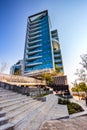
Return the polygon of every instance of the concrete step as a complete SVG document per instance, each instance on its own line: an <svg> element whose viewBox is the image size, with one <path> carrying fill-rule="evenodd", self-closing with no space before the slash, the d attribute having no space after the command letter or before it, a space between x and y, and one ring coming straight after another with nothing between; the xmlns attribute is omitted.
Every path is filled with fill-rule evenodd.
<svg viewBox="0 0 87 130"><path fill-rule="evenodd" d="M15 103L17 101L28 99L25 97L19 97L14 99L4 101L0 101L0 107L4 105L5 106L6 104L6 106L11 103Z"/></svg>
<svg viewBox="0 0 87 130"><path fill-rule="evenodd" d="M5 92L10 91L5 89L4 89L0 87L0 92Z"/></svg>
<svg viewBox="0 0 87 130"><path fill-rule="evenodd" d="M4 124L8 123L8 121L12 120L13 118L13 121L16 116L16 119L19 114L21 117L21 113L22 113L28 109L30 108L28 108L30 103L31 107L33 103L34 105L34 102L36 103L38 103L34 101L31 103L32 102L28 102L28 104L26 104L26 105L22 107L20 105L20 108L13 111L11 111L8 113L7 113L5 117L1 117L0 120L0 125L4 125ZM37 105L39 104L36 104L36 106Z"/></svg>
<svg viewBox="0 0 87 130"><path fill-rule="evenodd" d="M51 97L50 94L47 98L47 102L43 103L45 104L41 106L34 115L35 116L32 116L30 120L29 116L27 120L23 125L22 123L20 127L18 127L18 130L20 130L20 128L23 128L23 130L38 130L40 126L44 121L48 119L49 111L51 111L51 108L52 110L55 104L55 100L58 98L52 95Z"/></svg>
<svg viewBox="0 0 87 130"><path fill-rule="evenodd" d="M29 109L31 109L32 110L34 105L34 107L36 107L42 103L38 102L34 101L34 102L29 103L24 106L14 110L15 111L12 111L6 114L9 116L9 119L13 120L15 119L13 118L18 119L18 116L21 116L21 114Z"/></svg>
<svg viewBox="0 0 87 130"><path fill-rule="evenodd" d="M23 127L20 127L25 125L23 124L27 124L25 123L32 119L32 117L34 117L37 112L37 111L43 104L43 102L37 102L39 103L35 102L35 103L32 108L32 104L30 108L29 106L26 111L22 113L20 114L22 115L17 116L13 121L12 119L12 123L16 124L15 125L15 129L16 130L16 129L19 130ZM23 128L23 130L24 130L24 129Z"/></svg>
<svg viewBox="0 0 87 130"><path fill-rule="evenodd" d="M6 117L1 117L0 120L0 126L5 124L8 123L9 117L5 116Z"/></svg>
<svg viewBox="0 0 87 130"><path fill-rule="evenodd" d="M1 109L6 108L10 106L15 105L19 103L23 102L27 100L31 100L28 98L22 98L22 99L10 102L6 103L0 105L0 110L3 110Z"/></svg>
<svg viewBox="0 0 87 130"><path fill-rule="evenodd" d="M18 129L16 130L20 130L22 127L22 130L38 130L38 129L43 121L45 120L45 116L48 114L43 112L45 111L41 111L42 108L46 109L46 105L44 108L45 103L41 104L43 105L39 105L41 106L37 108L39 109L35 109L32 113L32 114L27 115L27 117L25 117L25 121L23 121L23 124L22 122L19 126L15 127Z"/></svg>
<svg viewBox="0 0 87 130"><path fill-rule="evenodd" d="M5 124L1 126L0 125L0 130L14 130L14 124L8 123L6 124Z"/></svg>
<svg viewBox="0 0 87 130"><path fill-rule="evenodd" d="M7 114L3 111L0 111L0 118L5 116Z"/></svg>
<svg viewBox="0 0 87 130"><path fill-rule="evenodd" d="M14 122L13 124L16 123L20 121L20 119L24 118L24 116L22 116L23 114L27 113L27 111L29 112L29 108L30 108L30 106L29 105L27 105L15 111L10 113L10 114L7 115L5 117L2 117L0 118L0 125L4 125L4 124L8 123L8 120L10 122L12 121ZM34 101L35 103L32 104L30 103L31 104L31 111L42 104L40 102L36 102ZM34 105L34 107L32 108L32 105ZM14 122L15 119L15 122ZM22 115L21 114L22 114ZM20 117L20 118L19 118Z"/></svg>
<svg viewBox="0 0 87 130"><path fill-rule="evenodd" d="M4 118L2 118L2 122L3 122L1 126L0 125L0 130L15 130L13 129L17 130L19 129L17 128L17 129L15 127L14 129L14 125L15 123L17 127L18 123L19 121L19 124L23 123L23 117L25 120L25 117L23 115L20 122L20 119L18 120L17 121L18 117L15 121L14 119L12 123L8 123L3 125L4 122L5 124L7 120L8 122L8 117ZM40 108L40 105L44 104L42 103L38 105L37 102L34 107L33 108L33 109L31 107L32 112L34 112L33 110L34 108L35 110L36 105L38 109L39 106ZM32 116L33 115L29 114L29 110L26 114L27 117L27 114L31 115L32 118ZM22 128L20 129L18 130L22 130ZM40 103L39 101L38 103ZM36 113L37 112L35 112L35 113ZM22 114L23 114L23 113L22 112ZM22 121L22 122L21 123L21 121Z"/></svg>
<svg viewBox="0 0 87 130"><path fill-rule="evenodd" d="M10 95L8 96L12 95L16 95L17 93L5 92L0 92L0 97L6 96Z"/></svg>
<svg viewBox="0 0 87 130"><path fill-rule="evenodd" d="M16 93L9 93L11 94L7 93L2 94L4 93L0 94L0 99L2 97L13 96L11 95L16 95Z"/></svg>
<svg viewBox="0 0 87 130"><path fill-rule="evenodd" d="M13 91L7 90L2 90L1 89L0 94L3 93L15 93Z"/></svg>
<svg viewBox="0 0 87 130"><path fill-rule="evenodd" d="M5 92L10 93L16 93L14 91L5 89L0 89L0 93L4 92L3 93Z"/></svg>
<svg viewBox="0 0 87 130"><path fill-rule="evenodd" d="M0 87L0 92L12 92L12 91L5 89Z"/></svg>
<svg viewBox="0 0 87 130"><path fill-rule="evenodd" d="M42 121L43 123L45 119L45 115L43 115L43 113L39 111L31 118L31 121L30 119L26 125L25 124L24 130L38 130L38 129L42 123Z"/></svg>
<svg viewBox="0 0 87 130"><path fill-rule="evenodd" d="M2 89L4 90L0 90L0 94L2 92L10 92L8 90Z"/></svg>
<svg viewBox="0 0 87 130"><path fill-rule="evenodd" d="M13 99L11 98L15 99L17 97L23 97L23 95L15 93L16 94L9 96L11 95L8 95L4 97L0 97L0 103L2 101L6 101L8 99Z"/></svg>
<svg viewBox="0 0 87 130"><path fill-rule="evenodd" d="M24 96L25 95L21 96L17 96L19 97L13 96L8 96L10 97L6 99L4 99L6 97L2 97L3 100L0 101L0 108L2 109L1 113L0 124L1 125L0 130L7 130L5 129L10 130L38 130L40 126L45 120L54 119L58 117L58 114L60 117L64 110L65 113L65 109L66 108L62 107L62 110L60 106L56 107L58 106L56 106L58 101L58 97L54 95L51 95L51 94L47 96L47 98L46 102L42 102L40 101L34 100L30 97ZM6 111L6 116L5 114ZM49 115L50 113L50 117ZM11 97L11 100L10 98Z"/></svg>
<svg viewBox="0 0 87 130"><path fill-rule="evenodd" d="M38 130L41 125L45 120L45 116L41 115L43 113L40 112L39 114L39 112L35 115L34 116L30 122L25 126L24 130Z"/></svg>
<svg viewBox="0 0 87 130"><path fill-rule="evenodd" d="M21 102L16 104L15 106L15 104L11 106L10 106L2 109L7 113L13 111L16 109L17 109L26 105L27 104L28 105L34 101L32 100L24 100L26 101L21 101Z"/></svg>
<svg viewBox="0 0 87 130"><path fill-rule="evenodd" d="M20 124L22 125L16 128L19 130L21 129L19 128L23 128L23 130L34 130L32 129L37 130L38 130L38 129L41 124L46 118L48 112L49 112L51 105L48 105L44 102L38 109L37 108L35 112L32 116L28 116L26 120L27 121L22 124Z"/></svg>
<svg viewBox="0 0 87 130"><path fill-rule="evenodd" d="M27 98L26 96L18 96L20 97L12 98L8 99L4 101L0 101L0 105L5 103L5 104L9 102L13 102L17 100L18 100L22 99L20 100Z"/></svg>
<svg viewBox="0 0 87 130"><path fill-rule="evenodd" d="M41 107L40 108L37 112L36 116L35 114L34 117L29 121L28 122L25 126L24 130L38 130L41 124L45 121L48 114L52 106L51 102L52 103L51 101L48 106L46 103Z"/></svg>

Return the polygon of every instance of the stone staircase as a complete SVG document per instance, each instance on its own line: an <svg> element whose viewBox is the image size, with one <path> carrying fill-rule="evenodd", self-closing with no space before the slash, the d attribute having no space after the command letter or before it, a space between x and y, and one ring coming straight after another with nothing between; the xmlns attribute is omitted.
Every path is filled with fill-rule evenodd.
<svg viewBox="0 0 87 130"><path fill-rule="evenodd" d="M35 100L29 96L18 94L18 93L7 90L4 89L0 87L0 130L39 130L39 129L41 125L45 120L56 119L62 117L68 117L68 114L66 106L62 106L62 110L61 107L61 106L57 104L58 98L58 97L52 94L48 95L46 98L46 102L42 102L42 101Z"/></svg>

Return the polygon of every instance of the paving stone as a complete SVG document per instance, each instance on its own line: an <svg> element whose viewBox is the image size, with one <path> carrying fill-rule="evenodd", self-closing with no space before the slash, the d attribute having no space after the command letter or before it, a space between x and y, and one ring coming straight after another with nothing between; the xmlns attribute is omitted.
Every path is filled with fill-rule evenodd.
<svg viewBox="0 0 87 130"><path fill-rule="evenodd" d="M14 124L8 123L7 124L0 126L0 130L14 130Z"/></svg>
<svg viewBox="0 0 87 130"><path fill-rule="evenodd" d="M49 121L45 122L41 128L38 130L52 130L50 129L55 130L87 130L87 116L83 116L85 117L79 117L72 119L59 120L53 121ZM84 120L86 121L83 121Z"/></svg>

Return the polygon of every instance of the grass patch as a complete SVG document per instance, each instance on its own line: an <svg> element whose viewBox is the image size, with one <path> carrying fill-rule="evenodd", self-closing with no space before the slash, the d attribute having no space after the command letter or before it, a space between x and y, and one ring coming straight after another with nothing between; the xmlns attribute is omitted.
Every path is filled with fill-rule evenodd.
<svg viewBox="0 0 87 130"><path fill-rule="evenodd" d="M41 94L36 97L43 97L49 94L47 93L43 93L45 94Z"/></svg>
<svg viewBox="0 0 87 130"><path fill-rule="evenodd" d="M84 111L82 107L78 104L73 102L71 102L67 99L63 99L59 98L58 100L58 104L67 105L68 110L69 114L72 114Z"/></svg>

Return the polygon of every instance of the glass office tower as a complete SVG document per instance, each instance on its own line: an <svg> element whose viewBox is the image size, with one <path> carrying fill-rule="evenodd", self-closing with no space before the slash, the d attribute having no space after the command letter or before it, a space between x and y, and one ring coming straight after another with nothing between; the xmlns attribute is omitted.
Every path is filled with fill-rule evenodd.
<svg viewBox="0 0 87 130"><path fill-rule="evenodd" d="M55 68L58 67L60 67L60 71L63 72L64 72L63 67L62 58L60 46L59 41L58 34L57 30L53 30L52 32L51 30L52 43L53 48L54 62Z"/></svg>
<svg viewBox="0 0 87 130"><path fill-rule="evenodd" d="M28 17L27 24L26 36L25 45L24 55L23 64L23 71L24 75L28 75L32 73L37 72L37 73L42 71L55 69L56 66L61 66L61 71L63 71L63 68L61 54L59 42L57 31L58 30L51 31L50 27L50 23L49 19L48 12L47 10L44 11L39 13Z"/></svg>

